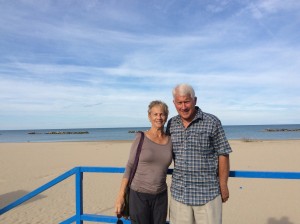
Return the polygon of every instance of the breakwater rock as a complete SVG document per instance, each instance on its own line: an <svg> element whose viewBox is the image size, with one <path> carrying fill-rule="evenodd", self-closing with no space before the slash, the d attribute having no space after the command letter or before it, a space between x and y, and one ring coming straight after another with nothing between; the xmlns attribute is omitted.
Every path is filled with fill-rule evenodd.
<svg viewBox="0 0 300 224"><path fill-rule="evenodd" d="M89 132L87 131L71 132L67 132L61 131L57 132L53 131L54 132L48 132L44 134L89 134Z"/></svg>
<svg viewBox="0 0 300 224"><path fill-rule="evenodd" d="M130 130L129 129L128 133L136 133L140 131Z"/></svg>
<svg viewBox="0 0 300 224"><path fill-rule="evenodd" d="M43 133L32 131L34 132L29 132L26 134L43 134Z"/></svg>
<svg viewBox="0 0 300 224"><path fill-rule="evenodd" d="M89 132L87 131L77 131L79 132L75 131L77 132L65 131L54 131L50 132L47 132L43 134L89 134ZM42 134L42 133L34 132L30 132L27 134Z"/></svg>
<svg viewBox="0 0 300 224"><path fill-rule="evenodd" d="M300 129L287 129L284 128L280 129L266 129L263 131L270 132L299 132L300 130Z"/></svg>

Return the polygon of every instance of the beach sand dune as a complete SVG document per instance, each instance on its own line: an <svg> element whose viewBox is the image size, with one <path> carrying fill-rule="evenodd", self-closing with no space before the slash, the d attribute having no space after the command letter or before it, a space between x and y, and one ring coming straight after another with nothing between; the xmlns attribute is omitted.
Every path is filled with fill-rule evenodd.
<svg viewBox="0 0 300 224"><path fill-rule="evenodd" d="M66 142L44 143L0 143L0 204L1 208L76 166L100 166L125 167L132 141L103 141L101 142ZM230 198L224 206L224 224L251 224L255 223L276 224L295 224L300 223L300 198L298 193L300 188L300 180L257 179L235 178L229 178ZM299 158L300 152L300 140L260 141L253 141L249 142L235 140L230 142L233 149L231 156L231 170L281 171L300 172ZM75 177L70 177L52 188L43 192L20 206L0 216L0 224L12 224L59 223L75 214ZM84 173L83 185L84 212L91 214L113 215L115 198L119 189L122 174ZM170 187L171 175L167 179Z"/></svg>

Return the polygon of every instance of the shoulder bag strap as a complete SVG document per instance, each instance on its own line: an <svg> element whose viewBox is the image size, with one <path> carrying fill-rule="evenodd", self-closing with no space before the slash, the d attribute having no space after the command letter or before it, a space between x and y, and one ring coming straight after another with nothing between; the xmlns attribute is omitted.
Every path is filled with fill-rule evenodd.
<svg viewBox="0 0 300 224"><path fill-rule="evenodd" d="M141 133L141 137L139 142L136 154L134 163L132 168L131 171L129 179L128 186L130 186L134 176L137 169L138 164L141 151L144 139L144 132L139 132Z"/></svg>

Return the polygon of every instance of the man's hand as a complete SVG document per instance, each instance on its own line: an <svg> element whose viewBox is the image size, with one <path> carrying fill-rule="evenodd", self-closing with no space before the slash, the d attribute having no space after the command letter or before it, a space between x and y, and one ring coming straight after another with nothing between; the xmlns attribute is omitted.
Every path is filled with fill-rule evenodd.
<svg viewBox="0 0 300 224"><path fill-rule="evenodd" d="M227 201L229 198L229 190L227 184L220 184L220 188L222 200L223 203Z"/></svg>
<svg viewBox="0 0 300 224"><path fill-rule="evenodd" d="M229 196L228 181L230 166L229 159L229 155L222 155L220 156L219 157L219 174L220 188L222 200L223 203L227 201L229 198Z"/></svg>

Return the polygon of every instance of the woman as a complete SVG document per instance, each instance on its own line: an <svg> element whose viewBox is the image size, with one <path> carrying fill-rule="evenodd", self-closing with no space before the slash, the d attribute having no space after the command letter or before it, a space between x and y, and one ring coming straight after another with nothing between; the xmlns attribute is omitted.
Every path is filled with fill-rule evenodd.
<svg viewBox="0 0 300 224"><path fill-rule="evenodd" d="M148 224L165 224L167 215L168 199L166 177L168 168L172 161L172 144L169 136L166 135L164 131L164 124L166 123L168 116L168 107L164 102L158 101L153 101L149 104L148 111L148 117L151 123L151 128L145 132L145 136L141 152L137 169L131 185L129 203L130 217L131 223ZM132 145L129 158L122 181L120 190L115 205L115 211L118 217L122 217L122 210L124 203L125 190L127 186L129 177L136 153L137 147L142 134L138 133Z"/></svg>

